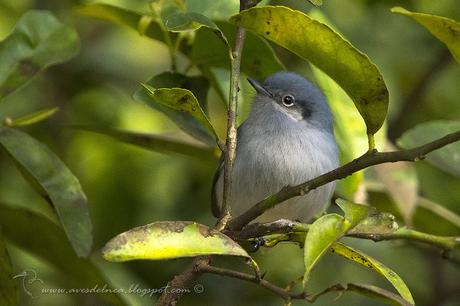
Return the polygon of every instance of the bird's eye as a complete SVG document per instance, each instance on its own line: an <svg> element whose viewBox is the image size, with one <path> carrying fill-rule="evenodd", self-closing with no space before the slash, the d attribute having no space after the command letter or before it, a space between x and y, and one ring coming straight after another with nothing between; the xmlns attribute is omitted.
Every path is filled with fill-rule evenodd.
<svg viewBox="0 0 460 306"><path fill-rule="evenodd" d="M282 102L284 106L288 107L292 107L293 106L295 102L295 98L291 95L284 95L282 98Z"/></svg>

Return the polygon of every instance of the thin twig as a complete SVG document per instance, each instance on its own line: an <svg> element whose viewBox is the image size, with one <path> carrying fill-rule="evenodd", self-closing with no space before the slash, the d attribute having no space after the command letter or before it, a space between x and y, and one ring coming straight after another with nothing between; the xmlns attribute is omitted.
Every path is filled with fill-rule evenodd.
<svg viewBox="0 0 460 306"><path fill-rule="evenodd" d="M284 201L297 196L302 196L319 187L339 179L342 179L358 171L374 165L391 162L406 161L412 162L423 159L426 154L449 144L460 140L460 131L456 131L441 138L421 146L412 149L389 152L368 152L356 159L342 166L320 176L301 184L291 187L286 187L277 193L268 197L250 208L244 213L228 222L227 227L231 230L235 231L240 230L247 224L269 209Z"/></svg>

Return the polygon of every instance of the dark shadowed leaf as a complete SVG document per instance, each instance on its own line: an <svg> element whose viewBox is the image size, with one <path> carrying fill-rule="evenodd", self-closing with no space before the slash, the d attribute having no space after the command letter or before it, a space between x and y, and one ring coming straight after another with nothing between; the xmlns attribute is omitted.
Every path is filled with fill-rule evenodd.
<svg viewBox="0 0 460 306"><path fill-rule="evenodd" d="M8 251L6 247L6 242L1 231L1 225L0 228L0 305L9 306L13 306L18 304L18 296L17 287L15 282L13 278L14 276L13 272L12 263Z"/></svg>
<svg viewBox="0 0 460 306"><path fill-rule="evenodd" d="M407 149L429 142L446 135L447 134L460 131L460 121L438 120L440 121L431 121L418 125L404 133L402 137L397 142L400 147ZM455 176L460 177L460 142L455 142L435 151L427 154L426 159L429 163Z"/></svg>
<svg viewBox="0 0 460 306"><path fill-rule="evenodd" d="M103 127L82 126L77 128L98 133L104 135L110 136L120 141L131 144L150 150L163 153L169 153L171 152L195 157L207 161L212 161L218 159L221 151L216 147L211 147L197 141L193 141L193 139L186 139L183 137L178 136L147 134L133 132Z"/></svg>
<svg viewBox="0 0 460 306"><path fill-rule="evenodd" d="M125 261L141 259L157 260L164 259L170 259L186 257L193 257L203 255L229 255L250 258L246 251L235 242L225 235L206 226L192 222L174 221L168 222L157 222L132 229L117 236L107 243L103 250L103 254L104 258L110 261Z"/></svg>
<svg viewBox="0 0 460 306"><path fill-rule="evenodd" d="M23 209L11 207L0 203L0 224L3 229L4 236L9 242L44 260L50 264L58 268L75 287L88 288L92 288L96 285L101 287L110 282L102 276L100 271L87 259L78 258L72 248L65 234L59 226L42 216ZM111 293L97 295L111 305L125 305L120 296Z"/></svg>
<svg viewBox="0 0 460 306"><path fill-rule="evenodd" d="M386 278L394 287L405 300L411 305L415 304L411 294L408 288L402 279L395 272L384 265L378 261L367 255L363 253L345 245L340 243L335 243L332 247L332 252L333 252L370 269L380 274Z"/></svg>
<svg viewBox="0 0 460 306"><path fill-rule="evenodd" d="M164 41L164 37L162 29L158 22L145 13L138 12L123 8L107 4L97 3L99 4L90 4L78 7L74 10L77 14L94 17L112 22L119 25L131 28L137 31L141 34L156 40Z"/></svg>
<svg viewBox="0 0 460 306"><path fill-rule="evenodd" d="M452 54L456 61L460 63L460 24L458 21L441 16L414 12L409 11L401 7L395 7L390 10L394 13L398 13L412 18L427 29L438 39L445 44Z"/></svg>
<svg viewBox="0 0 460 306"><path fill-rule="evenodd" d="M327 26L311 18L302 12L283 7L268 7L257 7L246 10L232 17L230 21L235 24L246 28L268 39L293 52L303 58L308 60L326 73L342 87L352 99L367 125L367 133L371 136L379 130L385 119L388 106L388 92L382 76L376 66L371 62L367 56L358 50Z"/></svg>
<svg viewBox="0 0 460 306"><path fill-rule="evenodd" d="M146 89L140 88L134 95L135 99L146 103L153 108L160 111L170 118L174 122L185 132L211 146L215 146L215 138L213 129L210 129L210 125L203 111L206 110L206 97L209 84L205 78L201 77L189 77L176 73L166 72L155 76L148 80L146 84L152 88L180 88L189 90L179 97L186 96L187 100L183 107L189 107L193 114L191 114L178 109L180 105L175 104L178 100L166 99L160 99L153 95L153 98ZM168 97L171 94L179 93L176 91L168 91L164 97ZM190 92L199 99L191 97ZM192 111L193 105L196 110ZM198 118L193 117L196 114ZM199 105L195 105L198 101Z"/></svg>
<svg viewBox="0 0 460 306"><path fill-rule="evenodd" d="M45 120L54 115L59 109L58 107L55 107L43 110L14 119L5 120L6 126L11 127L25 126L34 124Z"/></svg>
<svg viewBox="0 0 460 306"><path fill-rule="evenodd" d="M52 13L45 11L29 11L23 15L10 35L4 40L0 42L0 100L23 85L41 70L51 65L63 62L71 58L78 52L79 46L79 39L77 33L71 28L59 22Z"/></svg>
<svg viewBox="0 0 460 306"><path fill-rule="evenodd" d="M82 190L78 180L65 165L48 147L26 134L18 130L4 127L0 127L0 144L6 151L23 173L27 173L26 178L32 179L34 188L38 186L37 191L49 201L51 202L59 218L65 232L76 252L80 256L87 256L90 251L92 243L92 228L86 203L86 197Z"/></svg>
<svg viewBox="0 0 460 306"><path fill-rule="evenodd" d="M243 50L241 68L242 72L254 79L261 80L278 71L285 69L284 65L279 61L270 45L265 41L252 33L248 33L245 41L245 45ZM194 43L192 47L191 55L191 59L195 64L230 69L230 59L228 55L227 46L219 39L215 35L211 30L204 28L197 31ZM235 40L235 35L236 27L225 22L216 23L231 43Z"/></svg>

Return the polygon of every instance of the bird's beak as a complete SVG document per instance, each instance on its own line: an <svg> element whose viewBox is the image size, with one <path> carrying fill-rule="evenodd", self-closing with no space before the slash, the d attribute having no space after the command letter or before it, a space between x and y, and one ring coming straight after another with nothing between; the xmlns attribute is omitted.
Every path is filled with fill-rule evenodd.
<svg viewBox="0 0 460 306"><path fill-rule="evenodd" d="M256 91L259 95L260 94L267 96L272 96L272 94L266 89L256 81L254 79L248 78L247 79L248 81L251 85Z"/></svg>

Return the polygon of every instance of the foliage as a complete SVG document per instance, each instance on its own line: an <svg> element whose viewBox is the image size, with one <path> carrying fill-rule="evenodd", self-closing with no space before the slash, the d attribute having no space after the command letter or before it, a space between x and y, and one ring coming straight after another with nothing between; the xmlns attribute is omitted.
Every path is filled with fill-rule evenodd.
<svg viewBox="0 0 460 306"><path fill-rule="evenodd" d="M312 302L326 293L351 291L388 304L403 305L430 304L429 297L423 296L411 277L389 267L393 263L368 244L363 253L356 238L378 241L399 239L425 244L442 251L444 256L458 263L460 250L458 206L437 204L429 199L434 193L427 193L433 183L447 176L455 184L460 176L460 146L458 140L459 120L430 120L407 130L397 141L396 160L383 160L391 141L385 134L390 95L399 80L353 40L348 40L328 18L333 6L325 1L302 1L307 9L267 5L278 1L241 1L247 9L237 12L238 1L169 1L155 0L144 6L137 3L127 7L96 3L73 7L78 33L84 36L82 54L73 60L80 48L79 36L72 26L63 23L49 11L30 10L17 19L16 27L0 44L0 100L6 107L1 109L0 146L5 154L0 156L11 160L19 172L8 170L6 176L22 175L23 179L15 190L30 194L26 205L11 204L0 196L0 304L17 305L18 283L15 277L15 262L21 251L66 275L66 287L92 288L100 284L116 290L116 277L107 277L112 269L97 260L102 244L115 235L102 249L103 259L116 262L194 258L192 268L177 276L169 285L187 288L204 273L213 273L253 282L272 291L289 304L296 298ZM196 214L208 199L199 196L205 178L194 178L194 167L203 167L229 155L222 152L227 106L228 73L235 73L236 44L243 43L236 30L247 29L239 78L249 77L260 80L277 71L297 67L301 74L308 74L324 92L335 118L335 130L341 154L341 163L372 161L416 161L404 154L413 152L416 160L425 160L433 167L427 176L417 166L407 165L399 167L380 165L365 172L353 171L339 177L353 176L339 182L338 199L326 214L306 224L289 221L268 225L268 230L249 236L252 225L233 231L222 218L214 228L208 214ZM105 20L136 32L150 43L148 51L164 50L159 62L170 64L166 72L148 67L141 78L122 90L111 88L118 100L131 95L137 103L128 103L136 111L126 119L115 118L123 104L118 101L101 108L88 104L78 107L78 100L105 100L92 88L100 76L89 67L82 68L91 57L85 50L89 34L78 26L95 22L83 16ZM285 263L284 257L272 264L260 254L251 252L262 246L280 248L279 242L303 246L303 271L302 281L295 281L285 289L260 276L257 260L269 273ZM317 271L327 271L325 261L332 260L329 251L365 267L388 281L395 288L354 283L351 273L345 273L348 284L326 287ZM454 58L459 62L459 22L442 16L418 13L395 6L392 12L408 16L425 27L448 48ZM6 116L10 103L34 87L39 88L31 97L49 87L56 92L51 105L39 105L39 111L21 110ZM110 143L107 148L93 134L107 135L118 141L162 154L179 153L170 159L156 155L143 158L140 150L124 155L112 165L105 159L114 151L131 152ZM79 139L97 139L78 154L66 156L67 142L54 139L51 127ZM235 262L235 256L251 263L254 274L209 268L211 255L214 262ZM429 218L423 218L425 225L436 217L442 234L421 232L417 225L421 209L430 211ZM135 272L156 285L152 273L140 272L156 262L126 264L125 271ZM48 86L43 80L68 70L76 74L88 69L84 78L69 82L56 76ZM194 157L199 166L187 164L191 173L181 169L172 174L169 167L181 160L180 155ZM123 293L97 295L96 299L109 304L122 305L128 302ZM147 197L152 187L182 203L177 209L164 197ZM98 160L81 172L75 156ZM238 101L249 104L245 86L242 81L231 90L242 91ZM162 264L156 268L162 282L172 276ZM73 109L62 115L60 99L74 103ZM134 207L141 197L148 198L149 209ZM145 178L157 175L161 166L165 173L152 184ZM159 221L134 227L162 217L189 221ZM152 171L144 164L150 158L157 158ZM161 124L171 126L174 134L161 132ZM118 76L112 84L123 83L131 76ZM168 211L171 215L151 214L153 209ZM341 26L343 12L331 19ZM125 225L114 221L120 217L131 218ZM129 168L130 176L119 174L123 167ZM127 122L121 129L108 123ZM428 156L418 151L426 143ZM88 115L89 120L79 120L80 112ZM92 190L89 204L84 189ZM294 292L297 283L302 283L300 294ZM291 274L274 280L292 280ZM62 122L73 130L63 132ZM75 297L88 303L90 297ZM93 252L93 223L96 245ZM132 212L139 212L138 220L134 219ZM122 273L125 279L134 273ZM109 205L98 207L105 200ZM165 290L162 297L172 293Z"/></svg>

